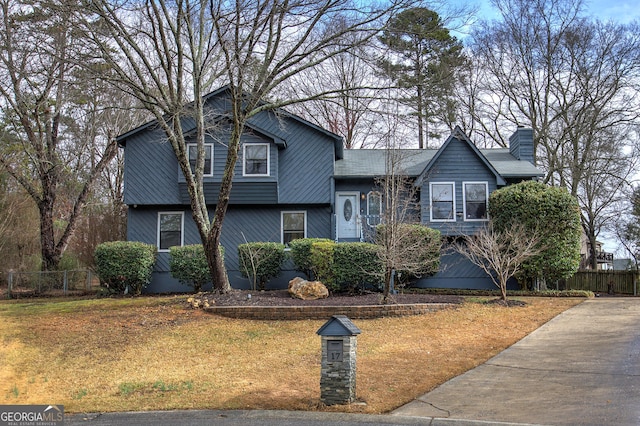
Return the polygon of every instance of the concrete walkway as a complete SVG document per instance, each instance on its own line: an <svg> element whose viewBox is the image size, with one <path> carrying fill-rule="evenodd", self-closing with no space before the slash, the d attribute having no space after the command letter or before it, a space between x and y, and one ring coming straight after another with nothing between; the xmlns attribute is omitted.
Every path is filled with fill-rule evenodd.
<svg viewBox="0 0 640 426"><path fill-rule="evenodd" d="M463 420L494 423L501 422L552 425L640 425L640 298L596 298L585 302L561 314L522 340L475 369L453 379L392 413L399 416L412 416L435 419Z"/></svg>

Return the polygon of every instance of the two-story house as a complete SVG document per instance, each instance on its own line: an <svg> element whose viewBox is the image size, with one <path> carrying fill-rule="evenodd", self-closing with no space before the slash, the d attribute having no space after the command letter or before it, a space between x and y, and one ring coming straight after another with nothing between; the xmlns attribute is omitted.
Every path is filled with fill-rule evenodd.
<svg viewBox="0 0 640 426"><path fill-rule="evenodd" d="M364 238L363 230L368 220L381 214L382 199L376 181L387 174L389 150L344 150L342 138L283 110L276 113L265 111L253 118L245 131L221 238L230 282L234 288L248 288L249 282L239 273L237 246L248 241L273 241L287 243L293 239L306 237L329 238L339 241L358 241ZM403 174L413 181L419 196L420 222L439 230L446 236L469 234L487 221L488 196L493 190L508 184L543 175L533 164L533 141L531 129L518 128L510 140L510 148L479 150L460 129L456 129L438 150L400 150ZM159 128L151 122L117 137L125 152L125 202L128 206L128 239L157 245L159 254L148 292L189 291L170 275L168 250L170 246L200 243L196 226L191 217L189 199L184 178L172 149ZM214 209L226 159L225 126L221 125L207 137L204 186L206 199ZM439 274L416 283L421 286L475 288L492 286L488 277L472 266L451 258ZM212 117L223 116L227 91L223 88L205 96ZM268 283L271 288L285 287L290 279L299 274L290 263L282 275Z"/></svg>

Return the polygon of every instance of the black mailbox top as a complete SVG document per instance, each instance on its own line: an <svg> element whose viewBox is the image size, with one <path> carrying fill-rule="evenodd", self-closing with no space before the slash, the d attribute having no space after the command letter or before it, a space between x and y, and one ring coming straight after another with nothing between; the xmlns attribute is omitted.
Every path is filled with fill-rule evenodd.
<svg viewBox="0 0 640 426"><path fill-rule="evenodd" d="M323 336L350 336L357 335L361 333L361 331L349 318L344 315L334 315L331 319L326 322L317 332L318 335Z"/></svg>

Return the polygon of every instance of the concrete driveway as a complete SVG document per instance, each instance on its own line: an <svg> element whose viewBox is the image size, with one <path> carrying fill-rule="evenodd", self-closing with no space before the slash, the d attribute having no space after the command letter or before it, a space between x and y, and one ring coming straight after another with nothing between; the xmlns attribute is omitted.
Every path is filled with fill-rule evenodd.
<svg viewBox="0 0 640 426"><path fill-rule="evenodd" d="M478 367L446 383L393 412L394 415L496 422L554 425L640 425L640 298L593 298L561 314L522 340Z"/></svg>

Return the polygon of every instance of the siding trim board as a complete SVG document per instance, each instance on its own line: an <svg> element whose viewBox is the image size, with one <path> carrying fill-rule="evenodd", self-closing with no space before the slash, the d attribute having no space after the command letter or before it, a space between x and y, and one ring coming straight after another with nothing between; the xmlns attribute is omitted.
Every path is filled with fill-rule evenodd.
<svg viewBox="0 0 640 426"><path fill-rule="evenodd" d="M278 186L277 182L234 182L231 191L229 204L277 204L279 199L278 194ZM213 205L217 204L220 184L212 182L205 182L203 186L205 198L208 205ZM183 205L190 205L190 198L188 192L186 183L179 183L181 201Z"/></svg>

